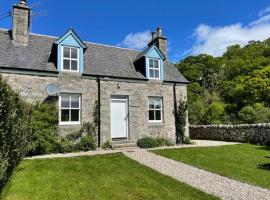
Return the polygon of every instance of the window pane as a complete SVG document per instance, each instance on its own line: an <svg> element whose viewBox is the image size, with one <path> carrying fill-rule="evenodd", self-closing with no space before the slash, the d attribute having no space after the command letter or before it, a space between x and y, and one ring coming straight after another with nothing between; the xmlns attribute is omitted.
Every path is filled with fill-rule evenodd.
<svg viewBox="0 0 270 200"><path fill-rule="evenodd" d="M61 108L69 108L70 104L70 97L68 96L61 96Z"/></svg>
<svg viewBox="0 0 270 200"><path fill-rule="evenodd" d="M70 48L64 47L64 57L69 58L70 58Z"/></svg>
<svg viewBox="0 0 270 200"><path fill-rule="evenodd" d="M71 70L77 70L77 61L72 60L71 63Z"/></svg>
<svg viewBox="0 0 270 200"><path fill-rule="evenodd" d="M155 105L155 109L161 109L161 99L160 98L156 98Z"/></svg>
<svg viewBox="0 0 270 200"><path fill-rule="evenodd" d="M149 109L154 109L154 98L149 98Z"/></svg>
<svg viewBox="0 0 270 200"><path fill-rule="evenodd" d="M154 60L154 68L159 68L159 66L158 63L159 65L158 60Z"/></svg>
<svg viewBox="0 0 270 200"><path fill-rule="evenodd" d="M156 111L150 110L149 111L149 120L155 120L154 117L154 112Z"/></svg>
<svg viewBox="0 0 270 200"><path fill-rule="evenodd" d="M79 108L79 96L71 96L71 108Z"/></svg>
<svg viewBox="0 0 270 200"><path fill-rule="evenodd" d="M69 110L61 110L61 121L64 122L69 121Z"/></svg>
<svg viewBox="0 0 270 200"><path fill-rule="evenodd" d="M155 78L159 78L159 70L155 70Z"/></svg>
<svg viewBox="0 0 270 200"><path fill-rule="evenodd" d="M77 51L77 49L72 48L71 51L71 58L76 59L78 58Z"/></svg>
<svg viewBox="0 0 270 200"><path fill-rule="evenodd" d="M157 110L156 112L155 110L156 120L161 120L161 111Z"/></svg>
<svg viewBox="0 0 270 200"><path fill-rule="evenodd" d="M79 110L71 110L71 121L73 121L74 123L74 121L78 122L79 120Z"/></svg>
<svg viewBox="0 0 270 200"><path fill-rule="evenodd" d="M149 73L150 72L149 76L150 78L154 78L154 70L153 69L150 69Z"/></svg>
<svg viewBox="0 0 270 200"><path fill-rule="evenodd" d="M67 70L71 69L70 68L70 60L68 60L64 59L63 63L64 61L63 66L63 68Z"/></svg>
<svg viewBox="0 0 270 200"><path fill-rule="evenodd" d="M153 65L153 59L149 59L149 67L151 68L155 67Z"/></svg>

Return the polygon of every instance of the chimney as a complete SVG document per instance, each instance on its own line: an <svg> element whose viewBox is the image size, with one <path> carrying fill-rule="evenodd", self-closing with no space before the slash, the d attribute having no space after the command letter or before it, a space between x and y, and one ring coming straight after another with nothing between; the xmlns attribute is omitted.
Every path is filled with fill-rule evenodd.
<svg viewBox="0 0 270 200"><path fill-rule="evenodd" d="M155 44L164 55L167 59L167 38L162 35L162 28L160 27L158 27L156 31L157 32L152 32L152 39L150 43L147 45L149 46L153 44L154 42Z"/></svg>
<svg viewBox="0 0 270 200"><path fill-rule="evenodd" d="M156 37L156 32L152 32L152 42Z"/></svg>
<svg viewBox="0 0 270 200"><path fill-rule="evenodd" d="M12 36L14 43L18 45L27 46L28 44L29 31L30 23L30 14L31 10L27 5L27 1L25 0L20 0L20 2L18 5L14 5L13 8L13 21Z"/></svg>

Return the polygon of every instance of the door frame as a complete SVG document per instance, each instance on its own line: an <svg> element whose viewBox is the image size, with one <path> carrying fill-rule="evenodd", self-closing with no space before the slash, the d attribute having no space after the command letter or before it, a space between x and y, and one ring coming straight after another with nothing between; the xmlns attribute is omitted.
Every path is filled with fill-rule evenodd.
<svg viewBox="0 0 270 200"><path fill-rule="evenodd" d="M116 95L112 95L110 101L110 139L113 140L128 140L129 138L129 111L128 100L128 96ZM112 108L111 110L112 102L114 102L112 101L125 102L126 108L126 118L127 116L126 125L126 137L114 138L112 138Z"/></svg>

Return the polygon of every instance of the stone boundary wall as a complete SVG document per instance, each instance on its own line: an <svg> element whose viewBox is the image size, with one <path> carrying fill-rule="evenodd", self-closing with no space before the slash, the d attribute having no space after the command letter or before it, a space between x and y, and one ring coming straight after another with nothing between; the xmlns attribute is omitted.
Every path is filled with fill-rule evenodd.
<svg viewBox="0 0 270 200"><path fill-rule="evenodd" d="M251 124L229 125L189 125L190 137L192 139L214 140L223 141L242 142L247 143L245 142L263 145L270 145L270 123L266 123L262 124Z"/></svg>

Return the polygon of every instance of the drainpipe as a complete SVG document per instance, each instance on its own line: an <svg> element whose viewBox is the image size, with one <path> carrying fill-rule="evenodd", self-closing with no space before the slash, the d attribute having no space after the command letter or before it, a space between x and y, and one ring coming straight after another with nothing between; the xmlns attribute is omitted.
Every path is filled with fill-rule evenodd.
<svg viewBox="0 0 270 200"><path fill-rule="evenodd" d="M99 117L98 122L98 147L102 146L101 145L101 140L100 142L101 138L101 119L100 112L101 114L100 107L101 109L101 104L100 95L101 97L100 92L101 94L100 89L100 78L98 75L97 79L98 89L98 119Z"/></svg>
<svg viewBox="0 0 270 200"><path fill-rule="evenodd" d="M174 109L175 123L175 129L176 143L177 144L179 143L177 131L177 123L178 119L177 112L177 106L176 91L176 83L174 83L173 88L174 102Z"/></svg>

